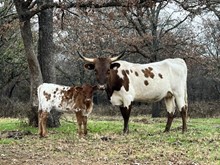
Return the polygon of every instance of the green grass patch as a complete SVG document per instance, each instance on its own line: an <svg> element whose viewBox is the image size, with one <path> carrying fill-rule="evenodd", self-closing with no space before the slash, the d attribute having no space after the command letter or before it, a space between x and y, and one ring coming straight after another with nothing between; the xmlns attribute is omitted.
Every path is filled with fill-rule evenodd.
<svg viewBox="0 0 220 165"><path fill-rule="evenodd" d="M10 118L0 119L0 132L17 130L22 131L29 131L33 134L30 136L26 136L21 139L6 138L1 137L0 142L0 146L8 145L7 147L12 146L12 148L18 146L18 150L25 144L27 148L34 153L41 152L55 154L56 156L67 157L72 154L73 160L86 161L89 165L89 162L100 162L96 164L130 164L134 163L147 164L189 164L220 165L220 119L214 118L191 119L187 122L188 130L186 133L182 134L181 128L182 122L179 118L175 119L169 133L164 133L166 122L166 118L151 119L153 118L147 116L135 117L131 117L129 124L130 133L127 135L122 135L123 123L122 117L104 117L92 116L88 121L88 136L84 139L78 139L76 120L75 122L61 120L61 126L58 128L48 128L48 138L40 139L37 134L38 128L34 128L27 125L25 121ZM102 139L106 136L106 140ZM36 150L32 147L35 146Z"/></svg>

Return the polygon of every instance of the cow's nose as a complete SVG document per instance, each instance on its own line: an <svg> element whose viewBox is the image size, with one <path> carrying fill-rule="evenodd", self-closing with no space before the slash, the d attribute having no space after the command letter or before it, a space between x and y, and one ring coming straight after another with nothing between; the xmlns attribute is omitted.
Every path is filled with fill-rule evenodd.
<svg viewBox="0 0 220 165"><path fill-rule="evenodd" d="M90 102L92 100L90 98L86 98L85 100L86 102Z"/></svg>
<svg viewBox="0 0 220 165"><path fill-rule="evenodd" d="M81 111L81 109L79 108L75 108L74 111L77 112Z"/></svg>
<svg viewBox="0 0 220 165"><path fill-rule="evenodd" d="M98 88L100 90L105 90L106 86L105 88L105 85L100 85L99 83Z"/></svg>

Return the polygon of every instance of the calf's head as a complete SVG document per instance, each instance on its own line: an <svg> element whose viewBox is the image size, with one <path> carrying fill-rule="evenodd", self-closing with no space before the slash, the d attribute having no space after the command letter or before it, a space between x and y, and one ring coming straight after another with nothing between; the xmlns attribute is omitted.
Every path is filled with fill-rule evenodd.
<svg viewBox="0 0 220 165"><path fill-rule="evenodd" d="M96 89L97 91L97 86L93 86L86 84L81 87L75 87L74 98L74 103L73 108L75 112L82 111L82 113L85 117L86 116L90 113L91 113L93 106L93 93Z"/></svg>
<svg viewBox="0 0 220 165"><path fill-rule="evenodd" d="M118 60L123 56L124 56L125 51L119 55L115 57L107 57L89 58L85 57L78 52L79 55L84 61L89 62L84 65L86 69L91 70L95 70L96 78L98 82L98 88L100 89L104 89L106 88L106 84L110 75L110 70L116 68L120 67L120 64L118 63L112 63Z"/></svg>

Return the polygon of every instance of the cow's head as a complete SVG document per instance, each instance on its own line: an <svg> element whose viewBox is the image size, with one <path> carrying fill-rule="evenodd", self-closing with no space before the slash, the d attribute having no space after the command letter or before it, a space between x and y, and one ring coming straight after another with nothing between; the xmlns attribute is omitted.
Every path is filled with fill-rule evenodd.
<svg viewBox="0 0 220 165"><path fill-rule="evenodd" d="M74 103L73 107L74 111L82 111L84 115L86 115L90 113L92 109L93 101L93 93L96 89L97 91L97 86L93 86L86 84L85 84L81 87L75 87L74 98Z"/></svg>
<svg viewBox="0 0 220 165"><path fill-rule="evenodd" d="M100 89L104 89L106 88L106 84L108 79L110 75L110 69L115 69L120 67L120 64L118 63L112 63L118 60L123 56L124 56L125 51L124 50L121 54L115 57L107 57L89 58L85 57L78 52L79 55L84 61L89 62L84 65L86 69L91 70L95 70L96 77L98 82L98 88Z"/></svg>

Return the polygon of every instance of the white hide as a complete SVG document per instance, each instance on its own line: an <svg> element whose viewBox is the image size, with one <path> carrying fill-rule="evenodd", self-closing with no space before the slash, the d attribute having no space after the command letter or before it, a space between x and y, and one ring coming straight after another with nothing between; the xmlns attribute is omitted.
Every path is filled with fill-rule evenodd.
<svg viewBox="0 0 220 165"><path fill-rule="evenodd" d="M66 91L70 89L70 87L66 86L59 85L50 83L42 83L38 88L38 97L39 105L38 110L40 110L50 112L52 108L55 108L57 110L64 111L68 111L73 105L73 99L71 99L67 102L63 102L61 103L62 98L64 94L62 91ZM44 92L51 95L50 98L51 99L47 99Z"/></svg>
<svg viewBox="0 0 220 165"><path fill-rule="evenodd" d="M168 59L158 62L146 64L137 64L131 63L124 61L118 61L114 63L120 63L120 67L118 69L118 74L123 80L124 77L121 70L128 70L130 74L127 74L129 81L129 89L130 90L126 91L123 85L119 91L114 91L110 99L111 103L114 105L122 105L128 108L132 101L149 102L155 102L160 100L166 97L168 92L172 93L176 100L177 105L180 111L183 106L187 105L187 67L184 61L178 57L174 59ZM168 112L173 112L175 109L175 104L173 96L172 98L165 101L167 108ZM153 78L149 77L145 77L142 71L149 67L153 69L151 72L155 75ZM148 85L145 85L144 82L146 80L148 81ZM135 75L135 72L137 72L138 76ZM158 75L161 74L162 78Z"/></svg>

